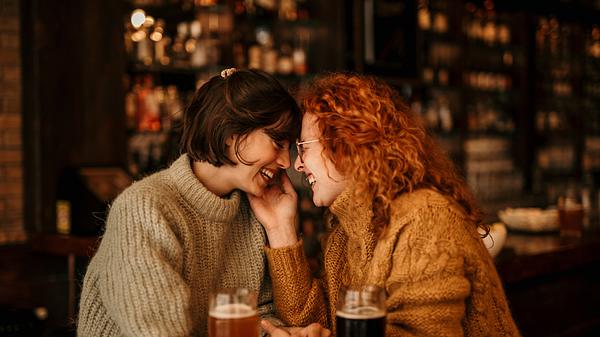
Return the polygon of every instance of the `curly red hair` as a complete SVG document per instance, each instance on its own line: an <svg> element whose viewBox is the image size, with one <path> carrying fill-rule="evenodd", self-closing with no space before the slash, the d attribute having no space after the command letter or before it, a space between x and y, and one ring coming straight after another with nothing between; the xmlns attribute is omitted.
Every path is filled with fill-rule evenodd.
<svg viewBox="0 0 600 337"><path fill-rule="evenodd" d="M302 111L316 115L318 128L322 131L324 152L332 161L340 173L351 178L356 185L356 197L373 204L374 223L378 231L382 231L389 223L391 203L398 195L421 188L432 188L453 199L463 207L470 221L488 231L481 221L482 216L473 196L457 172L456 168L441 148L426 131L418 119L390 86L375 77L346 73L332 73L318 77L302 88L299 94Z"/></svg>

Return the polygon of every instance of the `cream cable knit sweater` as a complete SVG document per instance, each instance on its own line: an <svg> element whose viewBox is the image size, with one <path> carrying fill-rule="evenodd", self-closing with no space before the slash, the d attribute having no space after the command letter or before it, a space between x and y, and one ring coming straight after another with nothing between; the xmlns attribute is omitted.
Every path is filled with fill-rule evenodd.
<svg viewBox="0 0 600 337"><path fill-rule="evenodd" d="M266 238L262 227L251 212L245 195L236 190L227 198L220 198L206 189L192 172L190 160L187 155L182 155L171 167L133 184L115 200L110 210L105 233L97 252L91 261L85 276L81 297L77 336L161 336L207 336L207 297L211 289L226 287L247 287L259 291L259 314L279 326L272 299L271 282L268 275L264 253Z"/></svg>
<svg viewBox="0 0 600 337"><path fill-rule="evenodd" d="M330 229L324 248L324 278L315 279L310 276L301 243L278 249L267 249L277 308L284 322L291 325L303 325L313 322L320 322L335 330L335 307L340 286L346 284L376 284L386 290L387 325L386 336L520 336L512 318L501 283L491 258L473 224L466 219L461 207L435 191L423 189L401 195L393 202L390 225L381 238L375 236L371 223L372 212L369 205L361 205L354 200L350 190L344 191L332 204L328 223L337 222Z"/></svg>

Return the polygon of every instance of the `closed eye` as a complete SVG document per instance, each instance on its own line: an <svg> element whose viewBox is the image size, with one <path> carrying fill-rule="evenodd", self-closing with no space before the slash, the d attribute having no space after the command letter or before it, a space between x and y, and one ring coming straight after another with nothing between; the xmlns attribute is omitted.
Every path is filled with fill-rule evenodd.
<svg viewBox="0 0 600 337"><path fill-rule="evenodd" d="M275 145L279 150L284 149L285 145L284 146L283 142L279 141L273 141Z"/></svg>

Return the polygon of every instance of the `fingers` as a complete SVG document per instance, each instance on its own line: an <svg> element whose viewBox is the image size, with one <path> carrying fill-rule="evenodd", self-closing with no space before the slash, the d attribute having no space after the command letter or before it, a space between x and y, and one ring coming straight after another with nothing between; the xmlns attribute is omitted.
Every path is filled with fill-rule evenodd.
<svg viewBox="0 0 600 337"><path fill-rule="evenodd" d="M332 333L327 329L323 327L318 323L312 323L314 324L311 324L307 327L308 331L307 337L329 337Z"/></svg>
<svg viewBox="0 0 600 337"><path fill-rule="evenodd" d="M298 330L292 332L291 337L330 337L331 335L331 331L323 327L318 323L313 323L302 329Z"/></svg>
<svg viewBox="0 0 600 337"><path fill-rule="evenodd" d="M276 327L268 321L266 320L262 320L261 322L261 326L264 331L269 334L273 334L277 329L277 327Z"/></svg>
<svg viewBox="0 0 600 337"><path fill-rule="evenodd" d="M288 175L284 172L281 177L282 187L284 193L289 194L295 194L295 190L291 181Z"/></svg>
<svg viewBox="0 0 600 337"><path fill-rule="evenodd" d="M290 336L288 332L281 328L279 328L275 326L268 321L266 320L262 320L261 322L261 326L264 331L269 335L272 337L288 337Z"/></svg>

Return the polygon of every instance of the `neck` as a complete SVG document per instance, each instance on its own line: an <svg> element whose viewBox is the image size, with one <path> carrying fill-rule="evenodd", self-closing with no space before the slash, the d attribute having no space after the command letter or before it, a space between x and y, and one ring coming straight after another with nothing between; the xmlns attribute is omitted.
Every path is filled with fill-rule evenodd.
<svg viewBox="0 0 600 337"><path fill-rule="evenodd" d="M227 166L225 165L218 167L207 162L199 161L192 161L192 170L194 174L209 191L220 197L223 197L230 194L235 188L231 182L232 180L228 172Z"/></svg>

